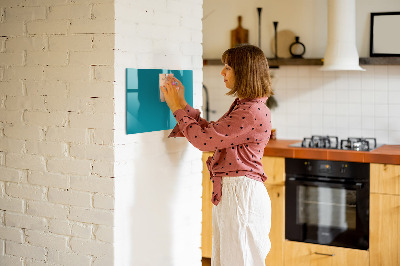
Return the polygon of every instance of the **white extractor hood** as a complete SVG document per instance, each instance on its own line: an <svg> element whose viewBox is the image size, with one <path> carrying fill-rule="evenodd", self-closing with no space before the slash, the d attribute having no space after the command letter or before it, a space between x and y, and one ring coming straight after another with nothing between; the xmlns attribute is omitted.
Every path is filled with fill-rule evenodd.
<svg viewBox="0 0 400 266"><path fill-rule="evenodd" d="M359 66L359 57L356 46L356 22L355 20L356 8L355 0L328 0L328 41L323 64L320 70L327 71L352 70L363 71L366 71Z"/></svg>

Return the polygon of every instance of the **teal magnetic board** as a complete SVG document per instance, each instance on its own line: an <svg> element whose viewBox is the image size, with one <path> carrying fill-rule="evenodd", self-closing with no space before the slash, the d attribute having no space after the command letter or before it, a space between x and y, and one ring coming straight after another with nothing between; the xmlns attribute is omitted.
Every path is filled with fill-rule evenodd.
<svg viewBox="0 0 400 266"><path fill-rule="evenodd" d="M176 121L166 103L161 101L160 96L159 81L160 83L160 74L173 74L176 78L180 80L185 88L185 98L188 104L193 106L193 70L179 70L157 69L144 69L126 68L126 120L127 134L131 134L148 132L172 129L176 125Z"/></svg>

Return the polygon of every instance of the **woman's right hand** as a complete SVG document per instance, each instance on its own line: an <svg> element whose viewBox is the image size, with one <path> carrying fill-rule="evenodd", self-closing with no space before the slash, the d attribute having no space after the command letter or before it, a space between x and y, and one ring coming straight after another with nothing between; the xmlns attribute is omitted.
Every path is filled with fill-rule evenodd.
<svg viewBox="0 0 400 266"><path fill-rule="evenodd" d="M181 81L174 77L169 78L173 81L175 81L177 83L177 87L179 88L178 92L179 100L181 106L186 107L187 103L185 99L185 97L184 92L185 94L185 89Z"/></svg>

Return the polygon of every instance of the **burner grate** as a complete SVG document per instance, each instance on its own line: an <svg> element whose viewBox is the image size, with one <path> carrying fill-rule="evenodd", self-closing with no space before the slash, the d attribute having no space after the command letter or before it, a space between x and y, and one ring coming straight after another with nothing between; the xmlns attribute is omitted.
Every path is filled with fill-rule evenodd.
<svg viewBox="0 0 400 266"><path fill-rule="evenodd" d="M341 140L341 149L348 150L364 151L368 151L372 149L375 149L377 146L376 138L347 138L349 139L345 139Z"/></svg>
<svg viewBox="0 0 400 266"><path fill-rule="evenodd" d="M363 151L369 151L377 148L376 138L350 137L346 139L342 139L339 144L339 140L337 136L321 135L315 135L303 138L302 142L292 145L293 146L308 148L314 148L337 149L348 150Z"/></svg>
<svg viewBox="0 0 400 266"><path fill-rule="evenodd" d="M302 147L313 148L323 148L338 149L338 137L334 136L322 136L314 135L310 138L304 138L301 145Z"/></svg>

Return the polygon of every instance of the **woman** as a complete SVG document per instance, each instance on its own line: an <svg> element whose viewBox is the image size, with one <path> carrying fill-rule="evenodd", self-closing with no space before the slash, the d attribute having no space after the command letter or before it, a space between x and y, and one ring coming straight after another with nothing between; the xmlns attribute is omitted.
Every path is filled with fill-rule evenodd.
<svg viewBox="0 0 400 266"><path fill-rule="evenodd" d="M167 103L178 123L169 137L176 137L185 136L194 146L202 151L214 151L214 155L208 159L207 164L213 184L213 193L212 197L213 207L213 240L212 265L232 266L237 265L265 265L265 259L270 249L269 235L271 219L271 203L266 189L263 183L266 179L261 162L264 149L269 140L271 127L270 111L266 105L266 100L272 93L268 64L265 56L259 48L251 45L244 45L226 50L222 56L222 61L225 65L221 72L225 85L229 90L228 95L232 95L237 97L228 111L217 122L208 122L200 117L200 112L189 106L184 99L184 88L179 80L171 78L162 89Z"/></svg>

